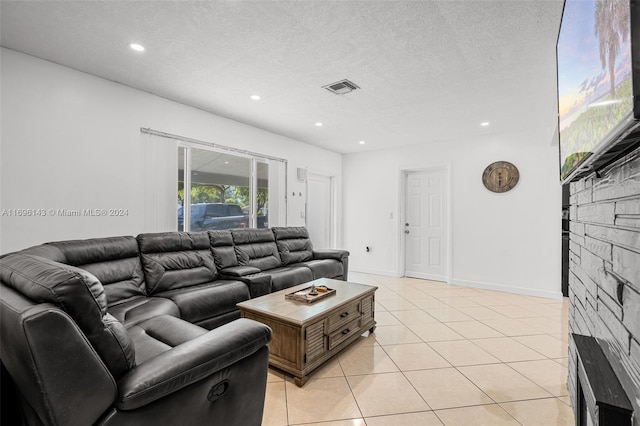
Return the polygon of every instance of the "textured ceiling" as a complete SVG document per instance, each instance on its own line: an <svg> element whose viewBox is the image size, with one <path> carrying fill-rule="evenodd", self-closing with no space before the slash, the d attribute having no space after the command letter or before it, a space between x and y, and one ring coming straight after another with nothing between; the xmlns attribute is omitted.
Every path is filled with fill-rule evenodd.
<svg viewBox="0 0 640 426"><path fill-rule="evenodd" d="M254 126L341 153L437 141L467 139L487 133L508 133L555 125L556 107L555 47L562 10L562 1L103 1L1 1L0 6L0 33L2 46L55 62ZM339 97L325 90L321 86L346 78L356 83L362 89ZM134 53L126 45L133 40L147 47L144 53ZM248 96L258 93L263 99L253 102ZM478 125L485 120L492 124L486 128Z"/></svg>

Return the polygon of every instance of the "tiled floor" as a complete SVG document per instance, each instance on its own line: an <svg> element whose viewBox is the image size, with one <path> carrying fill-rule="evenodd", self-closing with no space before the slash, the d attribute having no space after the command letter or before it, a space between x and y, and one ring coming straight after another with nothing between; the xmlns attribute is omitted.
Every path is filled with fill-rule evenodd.
<svg viewBox="0 0 640 426"><path fill-rule="evenodd" d="M376 295L376 329L374 334L364 336L314 373L302 388L297 387L288 375L272 369L268 379L263 425L272 426L307 424L345 426L458 425L574 425L574 419L567 395L567 302L463 287L423 280L351 273L348 281L379 286Z"/></svg>

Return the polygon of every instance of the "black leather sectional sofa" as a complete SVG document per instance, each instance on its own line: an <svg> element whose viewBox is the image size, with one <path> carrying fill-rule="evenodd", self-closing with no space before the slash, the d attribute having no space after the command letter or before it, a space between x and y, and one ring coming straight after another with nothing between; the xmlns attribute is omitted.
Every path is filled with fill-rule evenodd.
<svg viewBox="0 0 640 426"><path fill-rule="evenodd" d="M304 227L276 227L268 229L242 229L194 233L174 232L48 243L2 256L0 260L0 358L2 362L3 418L7 419L7 393L16 397L23 423L38 425L194 424L259 425L262 417L271 330L263 325L240 317L236 303L321 277L347 280L348 252L341 250L314 250Z"/></svg>

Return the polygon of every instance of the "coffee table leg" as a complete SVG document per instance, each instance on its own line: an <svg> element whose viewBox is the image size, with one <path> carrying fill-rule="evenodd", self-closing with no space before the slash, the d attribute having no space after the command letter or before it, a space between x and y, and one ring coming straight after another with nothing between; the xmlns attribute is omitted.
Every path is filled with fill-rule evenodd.
<svg viewBox="0 0 640 426"><path fill-rule="evenodd" d="M294 377L294 382L298 387L302 387L307 381L308 380L308 376L304 376L300 378L298 377Z"/></svg>

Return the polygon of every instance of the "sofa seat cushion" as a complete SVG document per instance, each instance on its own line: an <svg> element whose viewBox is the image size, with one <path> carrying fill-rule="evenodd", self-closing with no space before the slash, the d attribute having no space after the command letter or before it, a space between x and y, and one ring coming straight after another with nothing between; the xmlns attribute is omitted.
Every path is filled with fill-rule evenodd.
<svg viewBox="0 0 640 426"><path fill-rule="evenodd" d="M273 292L288 288L293 286L314 280L312 270L304 266L289 265L284 267L277 268L262 272L271 276L271 291Z"/></svg>
<svg viewBox="0 0 640 426"><path fill-rule="evenodd" d="M140 364L147 360L156 356L174 347L189 341L207 333L208 330L175 317L167 315L160 315L140 322L128 328L128 333L132 340L135 347L136 364Z"/></svg>
<svg viewBox="0 0 640 426"><path fill-rule="evenodd" d="M193 323L197 323L219 315L237 310L236 304L250 299L249 289L247 285L239 281L229 280L217 280L209 283L158 293L156 296L170 299L177 305L180 311L180 318Z"/></svg>
<svg viewBox="0 0 640 426"><path fill-rule="evenodd" d="M319 260L313 260L302 262L291 266L305 266L311 270L313 274L313 279L326 278L332 278L339 277L343 276L344 269L342 262L336 260L330 259L323 259Z"/></svg>
<svg viewBox="0 0 640 426"><path fill-rule="evenodd" d="M172 301L168 299L159 297L134 297L109 307L107 311L128 328L142 321L161 315L168 315L180 318L180 312L176 304Z"/></svg>

